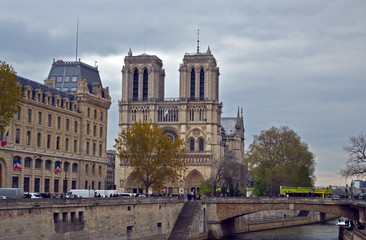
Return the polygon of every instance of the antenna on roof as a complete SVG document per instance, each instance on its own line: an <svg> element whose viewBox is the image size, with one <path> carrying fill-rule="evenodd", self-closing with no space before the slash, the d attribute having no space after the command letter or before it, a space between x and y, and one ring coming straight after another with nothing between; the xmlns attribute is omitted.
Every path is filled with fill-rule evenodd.
<svg viewBox="0 0 366 240"><path fill-rule="evenodd" d="M199 53L199 30L198 28L197 37L197 53Z"/></svg>
<svg viewBox="0 0 366 240"><path fill-rule="evenodd" d="M78 31L79 19L79 15L77 18L77 28L76 43L76 56L75 61L77 61L78 49Z"/></svg>

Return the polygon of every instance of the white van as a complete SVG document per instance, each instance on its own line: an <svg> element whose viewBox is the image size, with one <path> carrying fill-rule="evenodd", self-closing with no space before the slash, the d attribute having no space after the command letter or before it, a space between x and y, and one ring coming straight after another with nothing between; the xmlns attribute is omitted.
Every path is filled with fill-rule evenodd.
<svg viewBox="0 0 366 240"><path fill-rule="evenodd" d="M66 193L66 197L68 198L72 198L72 197L76 196L80 198L93 198L94 196L94 190L82 189L74 189L70 190L70 191Z"/></svg>

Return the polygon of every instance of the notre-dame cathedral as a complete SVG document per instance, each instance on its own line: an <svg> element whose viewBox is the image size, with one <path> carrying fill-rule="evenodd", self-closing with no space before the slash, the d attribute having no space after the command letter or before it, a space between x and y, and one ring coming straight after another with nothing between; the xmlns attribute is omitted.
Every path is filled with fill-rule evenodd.
<svg viewBox="0 0 366 240"><path fill-rule="evenodd" d="M238 162L242 162L244 158L244 130L243 111L238 109L237 116L225 118L221 117L223 105L219 98L219 69L209 47L205 53L198 52L191 54L186 53L180 66L179 97L175 99L164 99L165 72L162 60L154 55L143 54L134 56L131 49L125 58L122 70L122 99L119 103L119 130L129 127L137 121L149 121L160 126L164 133L168 134L173 138L179 137L185 142L187 150L187 168L183 178L178 180L173 183L169 182L165 183L164 190L168 193L177 193L198 192L201 183L207 179L213 174L216 163L223 160L225 150L232 150L235 154ZM115 179L118 192L138 192L141 187L136 184L130 175L132 168L122 162L117 157Z"/></svg>

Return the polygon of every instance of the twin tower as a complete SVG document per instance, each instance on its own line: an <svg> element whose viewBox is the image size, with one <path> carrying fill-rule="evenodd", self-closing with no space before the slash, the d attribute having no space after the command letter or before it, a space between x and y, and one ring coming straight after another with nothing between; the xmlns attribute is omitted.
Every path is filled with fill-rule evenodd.
<svg viewBox="0 0 366 240"><path fill-rule="evenodd" d="M223 159L225 149L229 149L234 151L239 162L243 161L244 153L244 134L243 113L238 111L238 116L233 118L221 118L223 104L219 100L219 69L209 47L205 53L185 54L180 68L179 97L174 99L164 99L165 93L165 73L162 60L154 55L144 54L133 56L131 49L124 60L124 65L122 69L122 99L119 103L119 130L129 127L137 121L150 121L158 126L173 139L179 137L185 142L187 151L187 169L184 175L185 177L174 183L166 182L164 188L167 193L175 193L198 192L200 184L213 174L215 164ZM139 187L130 174L132 169L117 158L116 165L115 183L119 192L140 192ZM226 126L225 130L222 125Z"/></svg>

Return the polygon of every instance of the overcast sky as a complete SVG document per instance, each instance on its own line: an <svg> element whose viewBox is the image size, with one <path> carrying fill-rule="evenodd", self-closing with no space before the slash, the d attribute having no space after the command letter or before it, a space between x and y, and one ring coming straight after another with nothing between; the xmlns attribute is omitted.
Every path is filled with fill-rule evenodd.
<svg viewBox="0 0 366 240"><path fill-rule="evenodd" d="M200 29L200 51L206 51L209 45L220 69L220 99L224 104L223 117L236 116L238 105L244 109L246 148L252 143L253 135L273 127L287 126L295 130L316 156L316 186L348 184L351 179L344 180L336 173L344 167L347 156L342 147L348 144L348 137L365 133L366 115L365 107L366 99L366 0L277 0L271 1L249 0L201 1L195 0L175 1L171 0L127 1L45 1L9 1L1 0L0 15L0 58L13 66L20 76L41 82L47 77L54 59L75 60L76 38L76 23L79 15L79 38L78 59L92 66L97 62L104 88L109 86L113 103L109 111L108 148L112 148L118 127L118 102L121 98L121 71L124 59L130 47L134 55L145 53L158 56L162 60L166 71L165 84L165 97L179 97L179 66L185 53L196 52L197 29Z"/></svg>

